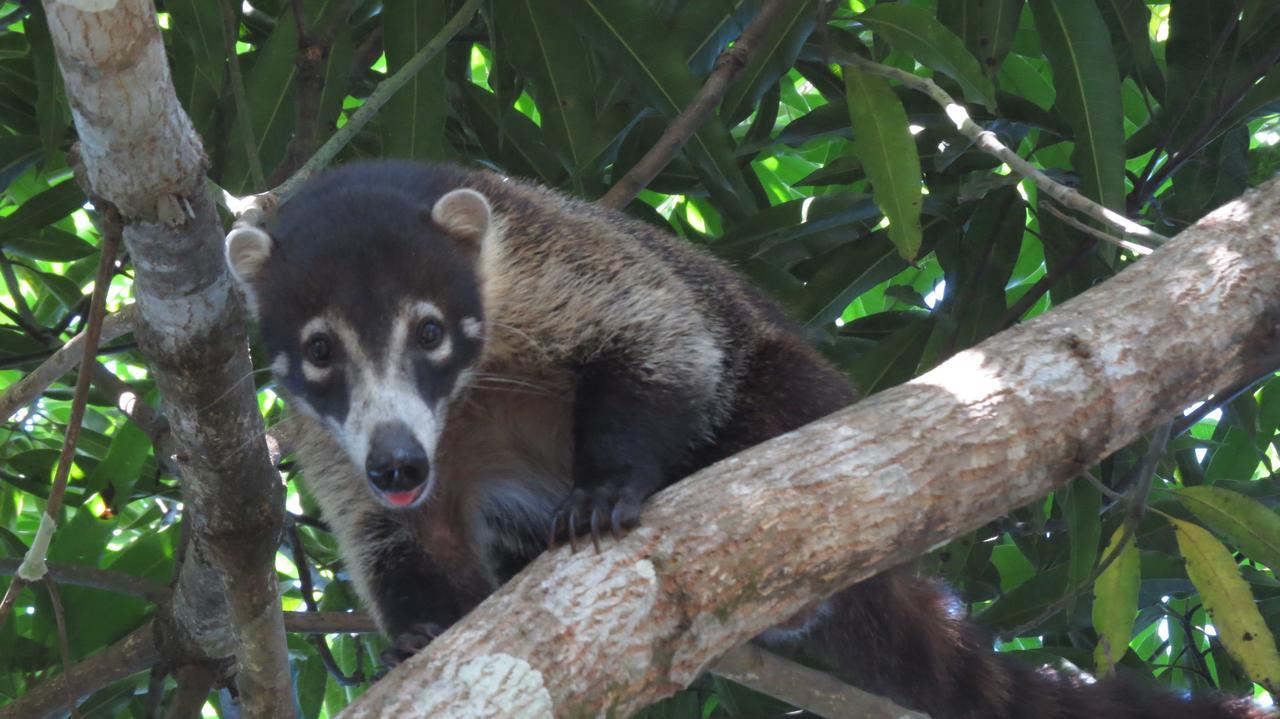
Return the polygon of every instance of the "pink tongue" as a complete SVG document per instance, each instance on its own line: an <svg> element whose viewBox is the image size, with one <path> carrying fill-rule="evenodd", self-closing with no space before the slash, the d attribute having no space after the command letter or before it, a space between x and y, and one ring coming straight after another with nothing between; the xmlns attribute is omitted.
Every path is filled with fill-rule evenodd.
<svg viewBox="0 0 1280 719"><path fill-rule="evenodd" d="M413 490L402 492L389 492L384 495L391 504L398 506L405 506L413 503L420 489L416 488Z"/></svg>

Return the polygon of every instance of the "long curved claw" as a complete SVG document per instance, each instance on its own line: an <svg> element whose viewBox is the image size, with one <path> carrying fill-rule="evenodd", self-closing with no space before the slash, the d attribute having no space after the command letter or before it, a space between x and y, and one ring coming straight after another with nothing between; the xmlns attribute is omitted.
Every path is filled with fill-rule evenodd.
<svg viewBox="0 0 1280 719"><path fill-rule="evenodd" d="M590 521L590 534L595 553L600 554L599 538L600 534L600 513L597 509L593 508L591 512Z"/></svg>
<svg viewBox="0 0 1280 719"><path fill-rule="evenodd" d="M570 508L567 524L567 529L572 553L576 553L578 549L576 542L577 534L576 530L577 526L577 507L575 506Z"/></svg>

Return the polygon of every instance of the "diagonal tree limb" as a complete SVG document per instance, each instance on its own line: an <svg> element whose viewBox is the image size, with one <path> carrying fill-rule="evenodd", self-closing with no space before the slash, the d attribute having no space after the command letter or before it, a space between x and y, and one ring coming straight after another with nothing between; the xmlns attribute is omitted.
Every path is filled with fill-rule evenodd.
<svg viewBox="0 0 1280 719"><path fill-rule="evenodd" d="M734 44L723 52L717 60L713 70L694 99L674 118L654 145L599 201L601 205L617 209L629 204L675 157L704 122L710 118L724 97L732 81L751 60L761 40L785 10L797 0L768 0Z"/></svg>
<svg viewBox="0 0 1280 719"><path fill-rule="evenodd" d="M1201 399L1280 365L1280 177L1210 214L1164 247L1067 303L965 351L912 382L881 392L813 424L745 451L664 490L648 504L641 527L598 553L560 550L543 555L420 653L406 661L346 709L345 718L421 714L576 716L625 715L681 688L731 648L851 583L899 564L1039 497ZM1197 306L1194 325L1169 307ZM811 519L830 518L820 529Z"/></svg>
<svg viewBox="0 0 1280 719"><path fill-rule="evenodd" d="M54 382L78 365L83 357L86 344L86 333L80 333L68 341L38 367L7 388L0 398L0 416L8 419L17 411L31 404ZM129 304L107 317L102 324L100 342L108 342L132 331L137 310L135 304Z"/></svg>

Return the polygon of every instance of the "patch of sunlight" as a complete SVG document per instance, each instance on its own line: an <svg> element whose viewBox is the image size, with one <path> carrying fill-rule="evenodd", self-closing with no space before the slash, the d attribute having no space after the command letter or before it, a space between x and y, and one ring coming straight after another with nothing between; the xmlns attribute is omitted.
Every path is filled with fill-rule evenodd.
<svg viewBox="0 0 1280 719"><path fill-rule="evenodd" d="M941 279L923 299L926 306L930 309L934 309L937 304L942 300L945 295L946 287L946 281Z"/></svg>
<svg viewBox="0 0 1280 719"><path fill-rule="evenodd" d="M373 71L383 74L387 74L387 58L384 51L378 58L371 67Z"/></svg>
<svg viewBox="0 0 1280 719"><path fill-rule="evenodd" d="M473 83L487 89L492 90L489 83L491 63L485 49L477 44L473 44L471 49L470 58L470 78Z"/></svg>
<svg viewBox="0 0 1280 719"><path fill-rule="evenodd" d="M876 225L871 229L874 231L886 229L890 226L890 220L886 216Z"/></svg>
<svg viewBox="0 0 1280 719"><path fill-rule="evenodd" d="M236 41L236 54L238 55L245 54L253 50L253 45L249 43L241 41Z"/></svg>
<svg viewBox="0 0 1280 719"><path fill-rule="evenodd" d="M778 158L774 155L770 155L757 161L765 168L773 171L777 171L780 165Z"/></svg>
<svg viewBox="0 0 1280 719"><path fill-rule="evenodd" d="M811 196L803 199L801 206L801 224L804 224L808 222L808 216L810 208L816 197Z"/></svg>
<svg viewBox="0 0 1280 719"><path fill-rule="evenodd" d="M702 214L695 204L685 201L684 204L685 219L691 228L702 234L707 234L707 226L704 218Z"/></svg>
<svg viewBox="0 0 1280 719"><path fill-rule="evenodd" d="M295 492L290 492L287 497L286 502L286 509L291 513L299 515L305 514L301 502L301 497L299 493Z"/></svg>
<svg viewBox="0 0 1280 719"><path fill-rule="evenodd" d="M171 17L169 13L163 12L157 12L157 22L162 29L168 30L171 26Z"/></svg>
<svg viewBox="0 0 1280 719"><path fill-rule="evenodd" d="M1275 128L1260 128L1253 136L1256 141L1261 145L1274 146L1280 143L1280 127Z"/></svg>
<svg viewBox="0 0 1280 719"><path fill-rule="evenodd" d="M1169 6L1168 4L1151 7L1151 18L1149 24L1149 32L1157 42L1164 42L1168 39L1169 31Z"/></svg>
<svg viewBox="0 0 1280 719"><path fill-rule="evenodd" d="M917 135L924 130L923 126L910 123L908 127L910 134Z"/></svg>
<svg viewBox="0 0 1280 719"><path fill-rule="evenodd" d="M282 552L277 552L275 559L275 567L278 573L293 577L298 577L298 571L296 565Z"/></svg>

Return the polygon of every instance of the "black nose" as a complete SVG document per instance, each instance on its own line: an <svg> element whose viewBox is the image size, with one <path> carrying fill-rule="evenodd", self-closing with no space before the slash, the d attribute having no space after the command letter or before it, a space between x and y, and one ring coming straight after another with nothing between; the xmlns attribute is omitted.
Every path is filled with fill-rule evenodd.
<svg viewBox="0 0 1280 719"><path fill-rule="evenodd" d="M373 486L385 493L399 493L415 489L428 479L430 464L425 451L408 427L401 423L381 424L374 429L366 462L366 473Z"/></svg>

